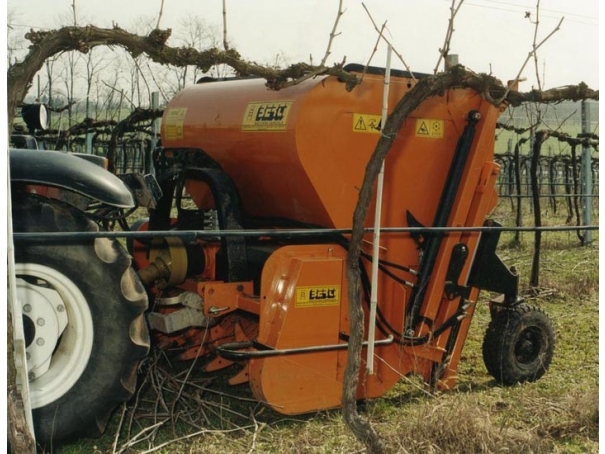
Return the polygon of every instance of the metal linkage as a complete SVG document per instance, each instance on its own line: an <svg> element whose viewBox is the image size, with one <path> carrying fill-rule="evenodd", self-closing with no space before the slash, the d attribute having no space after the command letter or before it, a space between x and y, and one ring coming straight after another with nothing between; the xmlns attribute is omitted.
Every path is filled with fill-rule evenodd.
<svg viewBox="0 0 605 454"><path fill-rule="evenodd" d="M472 111L467 115L468 122L459 139L456 147L433 222L434 227L445 227L450 216L460 185L475 133L475 128L481 117L479 111ZM439 250L444 236L442 232L438 232L428 237L420 263L419 278L411 293L406 309L406 320L405 335L413 336L414 327L419 320L419 313L433 269L437 259Z"/></svg>
<svg viewBox="0 0 605 454"><path fill-rule="evenodd" d="M242 361L255 358L262 358L280 356L285 356L344 350L348 349L348 343L304 347L284 349L275 349L253 340L250 341L226 343L216 347L216 351L222 357L234 361ZM373 341L376 346L390 345L394 342L394 338L391 334L387 339ZM348 336L341 334L341 338L347 340ZM364 341L361 346L367 347L368 342ZM256 350L248 350L253 347Z"/></svg>

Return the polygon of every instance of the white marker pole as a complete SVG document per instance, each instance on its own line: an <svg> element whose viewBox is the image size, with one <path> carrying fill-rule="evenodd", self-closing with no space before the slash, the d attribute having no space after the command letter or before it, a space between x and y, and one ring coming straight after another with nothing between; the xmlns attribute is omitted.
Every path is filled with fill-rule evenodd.
<svg viewBox="0 0 605 454"><path fill-rule="evenodd" d="M370 309L368 335L367 360L367 373L370 375L374 373L374 347L375 337L376 317L378 294L378 278L379 256L381 217L384 173L384 160L377 178L377 187L374 230L373 235L373 247L372 258L371 281ZM390 78L392 48L388 44L387 55L386 69L384 81L381 126L381 132L384 128L388 114L388 101Z"/></svg>

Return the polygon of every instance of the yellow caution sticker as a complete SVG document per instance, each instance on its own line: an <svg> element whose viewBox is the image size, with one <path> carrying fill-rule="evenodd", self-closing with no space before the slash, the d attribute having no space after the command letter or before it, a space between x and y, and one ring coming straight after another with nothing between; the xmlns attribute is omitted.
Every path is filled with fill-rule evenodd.
<svg viewBox="0 0 605 454"><path fill-rule="evenodd" d="M187 108L169 108L166 113L163 120L164 136L166 140L178 140L183 138L183 126L187 111Z"/></svg>
<svg viewBox="0 0 605 454"><path fill-rule="evenodd" d="M336 306L340 304L340 285L332 285L330 286L297 287L296 292L295 307L298 308L315 307Z"/></svg>
<svg viewBox="0 0 605 454"><path fill-rule="evenodd" d="M444 120L433 119L429 119L417 118L415 125L415 137L436 138L443 138L444 134Z"/></svg>
<svg viewBox="0 0 605 454"><path fill-rule="evenodd" d="M284 101L262 102L251 102L247 105L242 122L242 131L286 131L287 120L293 101L289 100Z"/></svg>
<svg viewBox="0 0 605 454"><path fill-rule="evenodd" d="M353 132L364 133L369 133L380 134L381 130L381 115L356 113L353 113L353 119L352 128Z"/></svg>

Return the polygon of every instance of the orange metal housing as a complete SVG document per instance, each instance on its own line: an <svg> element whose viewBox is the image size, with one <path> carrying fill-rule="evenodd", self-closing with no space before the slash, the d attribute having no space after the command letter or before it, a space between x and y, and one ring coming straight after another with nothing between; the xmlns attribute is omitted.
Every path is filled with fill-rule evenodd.
<svg viewBox="0 0 605 454"><path fill-rule="evenodd" d="M267 90L264 80L253 79L195 84L176 95L167 106L162 123L162 141L164 148L199 148L213 158L235 183L247 215L254 217L282 217L327 227L349 228L367 163L378 141L384 77L367 73L362 83L350 92L335 77L319 77L280 91ZM386 227L405 227L407 210L425 227L432 224L457 143L472 109L482 114L448 223L449 226L479 226L498 200L494 187L499 168L493 161L494 133L499 110L473 91L457 89L426 100L405 120L386 159L381 226ZM262 273L258 340L278 349L338 342L339 333L348 330L348 308L343 261L346 252L337 245L291 246L273 254ZM345 351L250 361L250 379L255 395L283 413L300 413L339 405ZM358 397L382 395L401 375L416 371L428 380L436 364L443 368L438 386L451 387L474 306L470 306L458 332L453 351L445 356L450 329L425 345L415 347L385 346L377 349L376 375L363 378ZM444 322L455 313L459 304L444 297L445 278L453 246L465 242L472 259L480 236L476 233L452 233L444 237L419 314L428 322L417 328L417 336ZM410 289L381 273L378 284L379 307L393 328L402 332ZM380 258L418 270L419 260L417 245L408 233L382 235ZM340 288L338 305L296 308L296 291L315 286ZM407 77L391 77L389 112L416 82ZM188 191L199 206L205 205L203 189L192 184ZM472 260L467 260L458 283L465 286ZM399 278L413 282L415 277L403 271L391 269ZM374 226L372 206L365 225ZM279 385L280 375L288 374L288 385ZM477 299L477 288L470 292L470 301ZM364 251L371 253L370 235Z"/></svg>

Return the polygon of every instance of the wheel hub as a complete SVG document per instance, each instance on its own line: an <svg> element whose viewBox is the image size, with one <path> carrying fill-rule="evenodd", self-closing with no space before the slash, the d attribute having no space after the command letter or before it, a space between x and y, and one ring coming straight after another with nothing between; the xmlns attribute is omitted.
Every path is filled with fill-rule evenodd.
<svg viewBox="0 0 605 454"><path fill-rule="evenodd" d="M26 338L26 355L30 381L35 380L48 371L53 352L57 346L58 342L68 323L68 318L63 301L58 292L53 289L43 285L43 280L37 284L33 284L22 279L17 279L17 296L22 308Z"/></svg>
<svg viewBox="0 0 605 454"><path fill-rule="evenodd" d="M540 353L542 344L540 334L529 328L521 334L520 338L515 347L515 353L518 361L523 364L530 363L536 359Z"/></svg>
<svg viewBox="0 0 605 454"><path fill-rule="evenodd" d="M90 357L93 345L94 327L91 313L86 299L76 284L60 271L52 267L34 263L16 263L15 272L17 279L17 290L16 295L21 306L30 341L26 349L27 364L29 373L30 401L33 409L43 407L57 400L71 389L83 373Z"/></svg>

